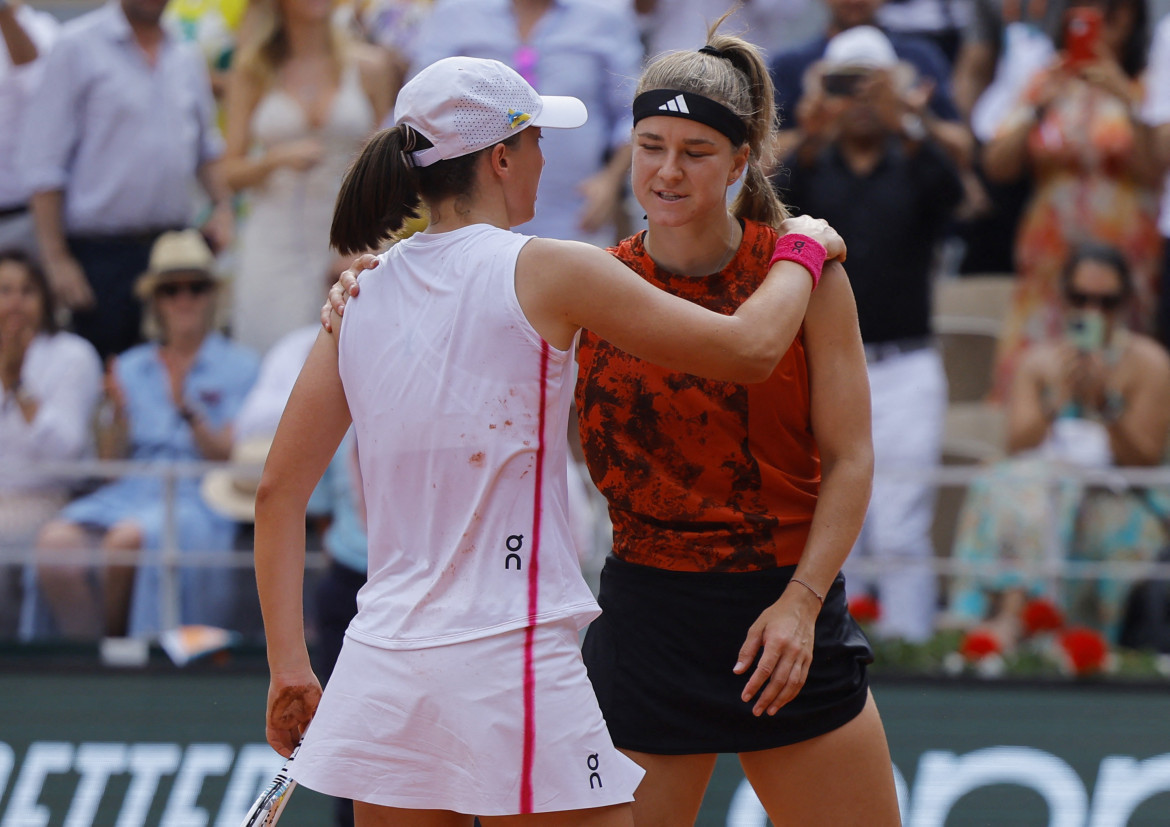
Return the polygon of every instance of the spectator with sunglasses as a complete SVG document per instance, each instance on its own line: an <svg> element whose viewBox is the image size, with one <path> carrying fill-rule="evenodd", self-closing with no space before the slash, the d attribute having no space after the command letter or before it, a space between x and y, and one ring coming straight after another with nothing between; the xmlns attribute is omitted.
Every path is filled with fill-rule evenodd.
<svg viewBox="0 0 1170 827"><path fill-rule="evenodd" d="M230 341L213 329L218 285L213 254L196 230L164 233L151 250L150 268L135 286L157 333L157 340L136 346L110 362L106 382L107 402L101 448L103 457L158 463L229 459L234 419L258 372L258 359L253 352ZM159 567L136 564L137 552L159 549L171 528L181 552L230 550L236 524L212 511L201 499L199 477L178 477L169 496L159 475L127 475L70 504L41 531L38 541L37 582L54 630L71 638L151 634L163 628ZM179 569L179 622L228 626L235 606L234 578L231 569L204 566ZM95 575L89 567L56 554L99 547L109 560ZM46 628L38 622L32 631Z"/></svg>
<svg viewBox="0 0 1170 827"><path fill-rule="evenodd" d="M1127 583L1111 577L1073 582L1059 590L1053 582L1025 578L1024 571L1047 560L1054 547L1069 559L1093 562L1150 560L1166 541L1157 513L1170 513L1170 502L1150 502L1164 497L1158 492L1117 491L1090 486L1060 469L1153 466L1163 463L1170 424L1170 356L1155 339L1128 329L1124 321L1134 293L1130 264L1116 247L1091 242L1075 249L1060 276L1064 333L1031 347L1022 358L1007 399L1007 447L1012 456L972 486L961 517L953 555L960 561L985 564L997 558L1009 564L998 572L960 578L952 590L951 608L961 621L986 623L989 630L1009 649L1020 635L1020 613L1030 596L1044 595L1062 601L1071 619L1115 634Z"/></svg>

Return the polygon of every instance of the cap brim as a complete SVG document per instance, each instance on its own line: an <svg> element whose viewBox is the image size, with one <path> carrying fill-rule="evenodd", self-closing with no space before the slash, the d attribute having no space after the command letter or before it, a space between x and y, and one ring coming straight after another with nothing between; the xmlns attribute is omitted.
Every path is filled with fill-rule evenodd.
<svg viewBox="0 0 1170 827"><path fill-rule="evenodd" d="M529 125L544 128L576 128L585 124L588 118L588 113L584 103L575 97L567 96L541 96L543 103L542 110L532 121Z"/></svg>

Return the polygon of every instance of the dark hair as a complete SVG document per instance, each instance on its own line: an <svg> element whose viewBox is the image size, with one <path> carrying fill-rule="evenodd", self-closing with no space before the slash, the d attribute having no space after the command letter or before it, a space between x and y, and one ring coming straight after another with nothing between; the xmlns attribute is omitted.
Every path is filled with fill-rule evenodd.
<svg viewBox="0 0 1170 827"><path fill-rule="evenodd" d="M728 11L708 31L706 46L721 53L722 57L698 51L682 51L665 54L649 64L642 75L637 88L638 94L651 89L675 89L700 95L719 102L742 118L747 129L747 140L750 152L742 186L731 208L735 216L778 226L789 214L763 171L771 165L773 140L777 127L773 83L763 56L755 46L740 37L715 34L718 28L732 12Z"/></svg>
<svg viewBox="0 0 1170 827"><path fill-rule="evenodd" d="M424 203L431 204L447 198L470 195L475 185L474 166L482 153L490 151L492 147L423 167L410 166L405 159L406 153L431 147L431 142L409 126L401 125L382 130L372 136L346 173L337 197L330 235L330 244L342 254L354 254L376 249L401 230L407 221L422 214ZM516 133L500 143L511 146L518 142L521 133Z"/></svg>
<svg viewBox="0 0 1170 827"><path fill-rule="evenodd" d="M1130 78L1137 78L1146 67L1150 37L1149 10L1146 0L1108 0L1106 7L1106 18L1110 17L1119 9L1126 5L1130 6L1133 12L1133 19L1131 28L1123 44L1119 60L1123 69Z"/></svg>
<svg viewBox="0 0 1170 827"><path fill-rule="evenodd" d="M0 250L0 264L13 263L24 268L32 285L40 296L42 305L41 331L50 334L56 333L58 329L55 298L44 271L31 257L21 250L14 249Z"/></svg>
<svg viewBox="0 0 1170 827"><path fill-rule="evenodd" d="M1075 246L1066 261L1061 274L1061 286L1063 295L1068 296L1072 290L1073 278L1078 267L1086 261L1099 263L1115 271L1120 282L1123 297L1128 298L1133 294L1133 278L1130 265L1124 254L1116 246L1096 241L1087 241Z"/></svg>

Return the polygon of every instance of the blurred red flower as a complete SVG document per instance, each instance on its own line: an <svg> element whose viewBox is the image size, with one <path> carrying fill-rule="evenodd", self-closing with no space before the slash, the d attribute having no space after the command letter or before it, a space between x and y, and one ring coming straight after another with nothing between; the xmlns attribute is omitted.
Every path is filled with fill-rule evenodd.
<svg viewBox="0 0 1170 827"><path fill-rule="evenodd" d="M849 612L858 623L866 624L876 622L881 616L881 608L879 602L869 594L860 594L850 598L848 604Z"/></svg>
<svg viewBox="0 0 1170 827"><path fill-rule="evenodd" d="M1060 646L1075 674L1082 675L1090 674L1103 670L1108 653L1108 646L1103 636L1097 631L1083 627L1073 627L1060 636Z"/></svg>
<svg viewBox="0 0 1170 827"><path fill-rule="evenodd" d="M1022 613L1022 623L1025 636L1029 636L1044 632L1060 630L1064 625L1064 616L1058 607L1047 598L1035 598L1026 604Z"/></svg>
<svg viewBox="0 0 1170 827"><path fill-rule="evenodd" d="M1001 646L999 640L993 635L987 631L976 629L966 633L959 647L959 651L968 661L977 661L989 655L1001 653Z"/></svg>

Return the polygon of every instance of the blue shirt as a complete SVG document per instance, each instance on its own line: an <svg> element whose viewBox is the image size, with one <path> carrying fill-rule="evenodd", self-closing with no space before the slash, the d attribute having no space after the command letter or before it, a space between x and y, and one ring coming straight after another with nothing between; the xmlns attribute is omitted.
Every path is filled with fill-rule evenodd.
<svg viewBox="0 0 1170 827"><path fill-rule="evenodd" d="M47 57L33 99L35 103L24 123L19 156L26 188L31 192L64 190L63 220L67 234L110 234L189 225L193 205L192 192L198 168L222 154L222 142L214 121L214 104L206 65L198 49L166 33L153 67L136 41L120 4L112 2L69 22Z"/></svg>
<svg viewBox="0 0 1170 827"><path fill-rule="evenodd" d="M421 27L411 61L414 72L438 60L457 55L500 60L523 75L543 95L571 95L585 102L589 115L586 125L576 129L548 129L543 132L541 147L547 162L540 181L535 220L516 228L518 232L554 238L588 240L579 225L584 200L577 187L603 168L608 152L629 143L632 126L631 104L643 53L635 19L629 10L596 0L555 0L533 30L526 45L520 42L511 0L439 0Z"/></svg>
<svg viewBox="0 0 1170 827"><path fill-rule="evenodd" d="M940 48L933 42L924 38L886 31L886 34L899 58L915 67L919 78L932 80L935 85L929 104L932 113L941 120L957 121L960 117L952 96L949 63ZM823 57L828 40L827 36L822 36L777 56L770 67L782 129L795 128L795 106L803 95L804 76L809 67Z"/></svg>

